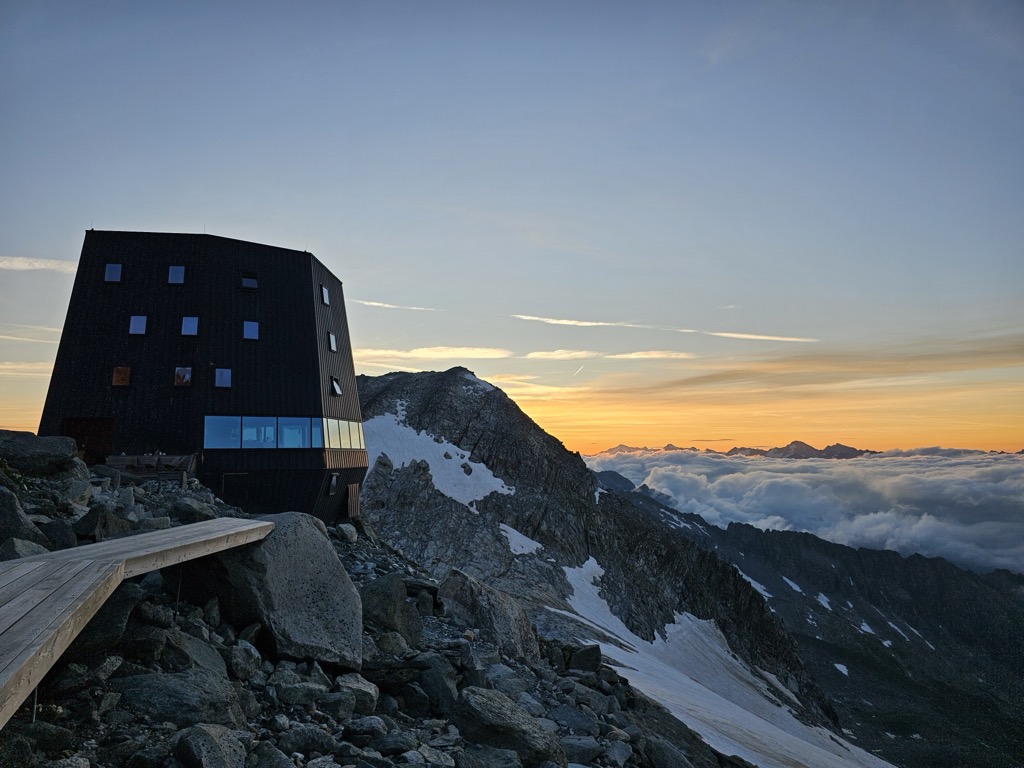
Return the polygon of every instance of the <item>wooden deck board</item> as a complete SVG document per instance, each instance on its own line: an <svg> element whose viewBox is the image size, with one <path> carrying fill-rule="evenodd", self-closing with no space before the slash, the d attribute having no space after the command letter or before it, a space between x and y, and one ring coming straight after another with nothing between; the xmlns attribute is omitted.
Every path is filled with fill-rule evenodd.
<svg viewBox="0 0 1024 768"><path fill-rule="evenodd" d="M127 578L262 539L274 528L272 522L231 518L219 518L214 520L131 536L0 563L0 729L5 724L120 583Z"/></svg>

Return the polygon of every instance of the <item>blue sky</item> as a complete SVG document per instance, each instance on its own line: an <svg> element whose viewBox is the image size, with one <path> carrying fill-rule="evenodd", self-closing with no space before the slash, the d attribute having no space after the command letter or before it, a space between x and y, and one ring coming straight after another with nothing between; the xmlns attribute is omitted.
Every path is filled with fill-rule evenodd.
<svg viewBox="0 0 1024 768"><path fill-rule="evenodd" d="M344 281L358 368L367 373L466 366L505 389L548 430L584 453L622 442L637 444L847 442L880 449L936 444L1013 449L1024 447L1024 49L1024 4L1008 2L526 3L59 3L0 3L0 425L31 427L36 423L85 228L203 232L313 251Z"/></svg>

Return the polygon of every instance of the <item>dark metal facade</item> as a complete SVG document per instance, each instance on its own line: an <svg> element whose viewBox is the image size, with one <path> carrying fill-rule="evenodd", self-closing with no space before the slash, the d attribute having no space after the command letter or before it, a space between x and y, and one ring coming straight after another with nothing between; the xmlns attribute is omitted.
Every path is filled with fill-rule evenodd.
<svg viewBox="0 0 1024 768"><path fill-rule="evenodd" d="M310 253L208 235L88 231L86 236L39 430L40 435L68 434L76 438L90 461L101 461L107 454L200 454L199 477L224 499L252 512L305 511L328 522L358 514L358 488L368 467L365 449L350 447L267 448L204 449L204 424L207 416L327 418L360 425L361 417L341 282ZM224 371L230 371L230 386L224 386Z"/></svg>

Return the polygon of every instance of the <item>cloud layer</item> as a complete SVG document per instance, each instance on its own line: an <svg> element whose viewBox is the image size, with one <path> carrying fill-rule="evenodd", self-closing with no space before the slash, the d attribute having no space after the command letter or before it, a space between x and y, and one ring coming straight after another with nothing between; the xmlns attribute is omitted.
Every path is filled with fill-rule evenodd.
<svg viewBox="0 0 1024 768"><path fill-rule="evenodd" d="M679 510L698 514L721 528L734 521L769 529L806 531L839 544L946 558L962 567L982 572L1002 568L1024 573L1024 456L931 448L913 451L896 451L853 460L780 460L700 454L688 451L638 450L602 453L586 458L592 470L615 470L638 485L642 483L673 498Z"/></svg>

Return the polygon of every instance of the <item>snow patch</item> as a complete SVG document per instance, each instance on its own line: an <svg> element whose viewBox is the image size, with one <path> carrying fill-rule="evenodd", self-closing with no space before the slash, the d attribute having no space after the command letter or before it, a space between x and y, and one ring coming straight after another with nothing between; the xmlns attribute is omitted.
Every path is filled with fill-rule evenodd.
<svg viewBox="0 0 1024 768"><path fill-rule="evenodd" d="M422 431L418 431L404 423L405 402L398 402L397 413L386 413L366 421L363 425L369 463L371 468L380 454L386 454L396 469L421 460L428 463L435 488L452 499L468 506L494 492L507 495L514 494L515 490L496 477L484 464L470 460L467 452L448 442ZM463 465L470 467L470 474L466 474Z"/></svg>
<svg viewBox="0 0 1024 768"><path fill-rule="evenodd" d="M665 627L662 636L650 643L632 633L610 609L598 592L603 570L593 557L578 568L563 567L573 592L568 601L574 612L549 609L595 628L615 639L615 643L601 642L601 650L637 688L661 703L723 754L736 755L763 768L784 768L801 765L823 768L879 768L890 765L845 741L837 740L827 729L810 727L797 720L788 707L778 707L776 686L735 658L719 628L711 620L701 620L689 614L676 614L675 621Z"/></svg>
<svg viewBox="0 0 1024 768"><path fill-rule="evenodd" d="M514 555L529 554L543 548L543 545L531 539L517 530L505 524L500 524L500 528L506 537L511 551Z"/></svg>
<svg viewBox="0 0 1024 768"><path fill-rule="evenodd" d="M471 373L467 372L463 374L465 379L475 386L475 388L485 391L491 391L495 389L495 387L489 383L477 377Z"/></svg>
<svg viewBox="0 0 1024 768"><path fill-rule="evenodd" d="M832 610L830 604L829 598L824 594L819 592L816 599L824 608L830 611Z"/></svg>
<svg viewBox="0 0 1024 768"><path fill-rule="evenodd" d="M803 592L799 585L784 576L782 578L789 587L795 591L799 593L803 594Z"/></svg>
<svg viewBox="0 0 1024 768"><path fill-rule="evenodd" d="M600 496L607 492L605 488L597 488L595 492L595 504L600 504Z"/></svg>
<svg viewBox="0 0 1024 768"><path fill-rule="evenodd" d="M867 622L862 620L860 627L858 628L861 633L868 634L872 634L872 635L876 634L874 630L870 627Z"/></svg>
<svg viewBox="0 0 1024 768"><path fill-rule="evenodd" d="M891 640L887 639L881 641L882 643L887 649L892 647L893 643Z"/></svg>
<svg viewBox="0 0 1024 768"><path fill-rule="evenodd" d="M849 677L849 673L848 669L845 664L838 663L834 663L834 667L841 673L845 676Z"/></svg>
<svg viewBox="0 0 1024 768"><path fill-rule="evenodd" d="M903 639L909 642L910 639L897 625L890 621L887 621L888 625L896 632L903 637Z"/></svg>
<svg viewBox="0 0 1024 768"><path fill-rule="evenodd" d="M744 580L745 580L758 592L767 600L771 598L772 594L760 583L750 577L737 567L736 569Z"/></svg>

